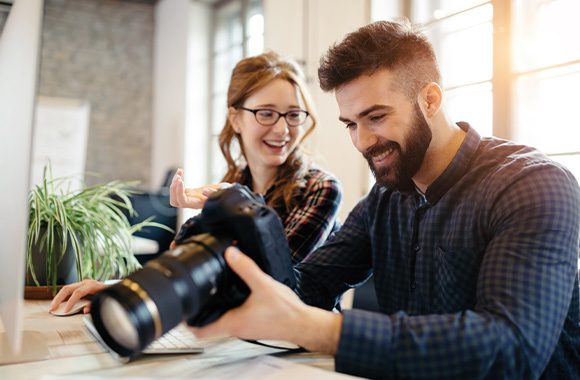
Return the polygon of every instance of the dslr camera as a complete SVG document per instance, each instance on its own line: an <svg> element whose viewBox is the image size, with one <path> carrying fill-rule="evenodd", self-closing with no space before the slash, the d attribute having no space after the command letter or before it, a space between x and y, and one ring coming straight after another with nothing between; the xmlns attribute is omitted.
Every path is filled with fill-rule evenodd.
<svg viewBox="0 0 580 380"><path fill-rule="evenodd" d="M202 326L215 320L230 309L242 304L250 292L246 285L227 265L224 258L225 248L235 246L254 260L262 270L278 281L292 288L296 285L290 254L282 224L276 212L266 205L262 197L251 192L247 187L236 184L211 194L199 215L187 221L176 236L177 248L167 251L159 257L146 263L143 268L133 273L120 282L96 294L92 301L91 316L96 329L101 337L110 348L123 357L136 357L148 345L181 322L186 320L189 325Z"/></svg>

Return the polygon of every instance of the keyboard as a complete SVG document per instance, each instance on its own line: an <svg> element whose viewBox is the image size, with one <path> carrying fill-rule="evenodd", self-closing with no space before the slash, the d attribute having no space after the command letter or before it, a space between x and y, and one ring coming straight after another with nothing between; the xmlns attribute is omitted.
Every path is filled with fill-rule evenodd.
<svg viewBox="0 0 580 380"><path fill-rule="evenodd" d="M201 353L205 350L196 342L196 336L184 325L180 324L153 342L143 350L142 354L150 355L169 354L180 354ZM105 343L98 333L94 325L90 315L84 315L83 320L85 326L89 331L111 354L114 358L124 363L128 362L130 358L121 357Z"/></svg>
<svg viewBox="0 0 580 380"><path fill-rule="evenodd" d="M153 342L143 350L143 354L162 354L185 353L198 353L203 351L203 348L197 344L195 335L190 332L184 325L179 325Z"/></svg>

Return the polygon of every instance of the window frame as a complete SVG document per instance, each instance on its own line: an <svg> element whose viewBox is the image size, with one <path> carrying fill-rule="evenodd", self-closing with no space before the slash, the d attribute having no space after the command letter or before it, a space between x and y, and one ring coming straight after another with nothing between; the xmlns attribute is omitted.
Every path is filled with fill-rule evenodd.
<svg viewBox="0 0 580 380"><path fill-rule="evenodd" d="M532 69L518 71L514 63L515 17L515 0L489 0L457 12L449 13L438 19L433 18L422 23L426 26L430 26L461 13L489 4L493 7L493 16L491 21L493 26L492 47L492 76L491 80L492 108L492 134L497 137L512 140L523 130L516 118L519 109L516 101L518 80L523 77L532 74L544 72L549 73L550 70L569 67L580 64L580 59L574 59L567 61L544 65L540 64ZM413 7L420 4L420 0L401 0L404 16L413 21ZM580 151L568 151L550 152L546 151L545 154L550 157L567 156L573 160L580 158ZM455 87L445 88L447 90L470 86L478 83L466 83Z"/></svg>
<svg viewBox="0 0 580 380"><path fill-rule="evenodd" d="M249 42L253 36L248 35L249 14L259 8L262 15L264 14L263 7L263 2L260 0L223 0L213 3L211 26L209 49L210 49L209 56L208 114L210 115L207 126L208 132L208 147L206 165L206 172L209 183L215 183L219 182L225 173L225 161L220 154L220 149L217 143L217 137L215 128L216 122L216 112L214 100L219 97L223 97L224 93L216 91L215 79L216 77L216 65L217 57L222 50L216 51L216 40L218 24L218 13L226 7L236 3L240 4L238 17L241 22L241 29L242 37L240 46L239 42L231 42L227 45L227 49L230 50L241 47L242 51L242 58L248 56L249 52ZM224 166L221 174L216 178L218 166ZM235 62L226 74L226 72L221 73L229 78ZM265 32L262 29L262 38ZM225 90L227 97L227 87Z"/></svg>

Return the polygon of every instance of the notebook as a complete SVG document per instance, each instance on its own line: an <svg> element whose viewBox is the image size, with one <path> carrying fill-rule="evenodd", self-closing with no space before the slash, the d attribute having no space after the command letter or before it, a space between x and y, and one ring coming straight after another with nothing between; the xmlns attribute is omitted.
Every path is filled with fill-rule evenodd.
<svg viewBox="0 0 580 380"><path fill-rule="evenodd" d="M196 336L190 331L184 325L180 324L153 342L141 352L145 355L168 354L182 354L201 353L205 350L196 342ZM94 325L90 315L84 315L83 321L87 329L111 354L117 360L124 363L129 362L131 358L121 356L109 347L100 336Z"/></svg>

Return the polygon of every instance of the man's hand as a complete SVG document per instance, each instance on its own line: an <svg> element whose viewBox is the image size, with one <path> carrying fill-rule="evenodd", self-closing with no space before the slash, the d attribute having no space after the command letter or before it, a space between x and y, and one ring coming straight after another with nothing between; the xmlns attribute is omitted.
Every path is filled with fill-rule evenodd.
<svg viewBox="0 0 580 380"><path fill-rule="evenodd" d="M214 192L224 187L230 186L229 183L212 184L198 188L185 188L183 181L183 177L184 173L182 169L178 169L173 177L170 189L170 204L175 207L197 209L201 209L210 195Z"/></svg>
<svg viewBox="0 0 580 380"><path fill-rule="evenodd" d="M192 328L197 337L201 338L225 333L242 339L251 340L267 339L288 341L296 344L308 350L335 354L338 347L342 318L339 314L308 306L302 302L296 294L288 287L276 281L261 270L254 261L231 246L225 253L225 259L230 267L249 287L251 294L242 305L225 313L221 318L210 324L200 328Z"/></svg>

